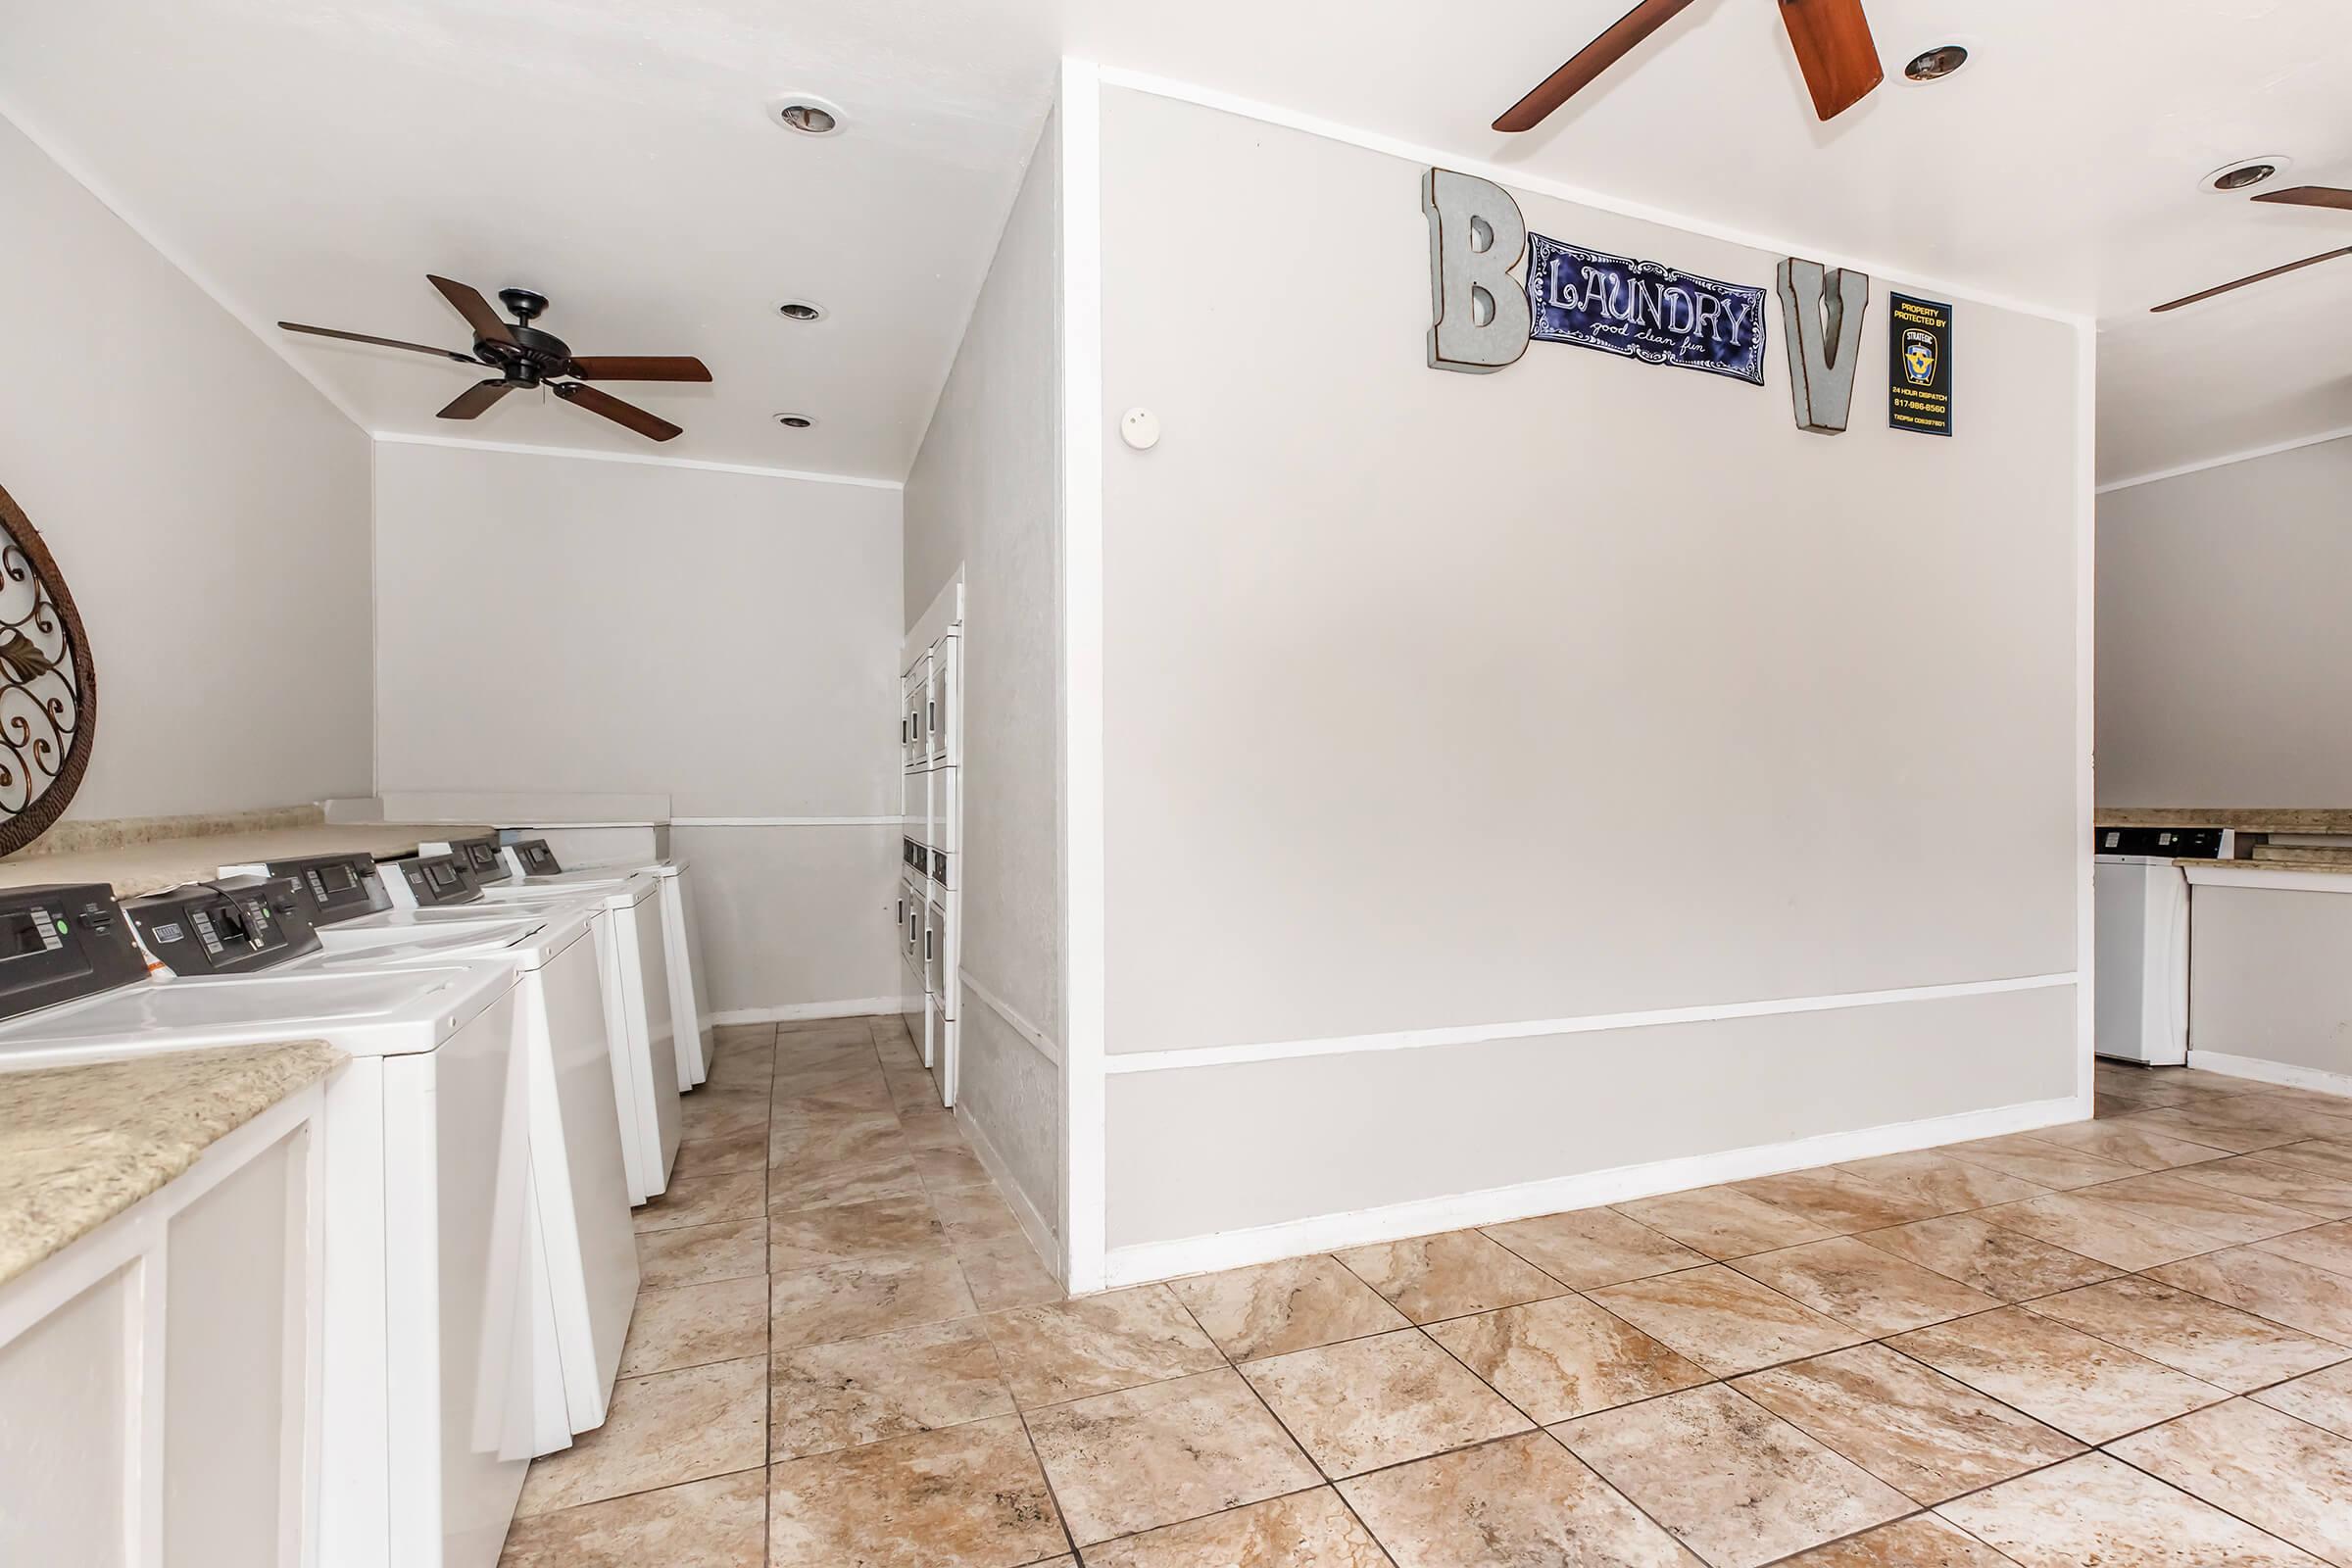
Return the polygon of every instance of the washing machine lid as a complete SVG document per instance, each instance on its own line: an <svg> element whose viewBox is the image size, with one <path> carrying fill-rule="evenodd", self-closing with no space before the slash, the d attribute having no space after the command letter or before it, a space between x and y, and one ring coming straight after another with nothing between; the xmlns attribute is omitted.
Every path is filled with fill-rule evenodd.
<svg viewBox="0 0 2352 1568"><path fill-rule="evenodd" d="M443 922L360 928L332 927L320 934L321 952L302 960L301 967L308 972L351 972L371 966L431 964L497 959L526 970L538 969L589 932L589 918L586 909L553 910L547 917L523 916L475 922Z"/></svg>
<svg viewBox="0 0 2352 1568"><path fill-rule="evenodd" d="M635 876L674 874L673 861L642 862L580 867L553 874L519 878L501 885L510 895L560 890L565 887L624 881Z"/></svg>
<svg viewBox="0 0 2352 1568"><path fill-rule="evenodd" d="M340 933L352 934L368 931L403 930L417 934L438 930L445 932L469 926L502 925L524 919L546 920L562 915L566 906L584 914L602 906L580 898L527 905L502 904L485 900L461 906L390 909L349 920L332 928Z"/></svg>
<svg viewBox="0 0 2352 1568"><path fill-rule="evenodd" d="M553 880L505 884L481 889L481 898L472 907L519 906L544 908L586 906L610 907L640 904L658 891L659 884L651 874L633 872L566 885Z"/></svg>
<svg viewBox="0 0 2352 1568"><path fill-rule="evenodd" d="M407 1054L433 1051L514 988L515 971L504 963L473 964L344 974L284 974L149 982L0 1024L0 1072L239 1044L320 1040L355 1056Z"/></svg>

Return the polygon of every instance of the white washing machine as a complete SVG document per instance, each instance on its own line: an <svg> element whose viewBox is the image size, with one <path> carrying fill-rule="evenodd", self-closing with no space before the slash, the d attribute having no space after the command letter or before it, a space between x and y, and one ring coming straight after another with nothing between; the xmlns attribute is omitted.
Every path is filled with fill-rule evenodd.
<svg viewBox="0 0 2352 1568"><path fill-rule="evenodd" d="M529 1207L530 1311L535 1378L534 1452L568 1446L573 1434L603 1425L635 1298L638 1269L600 964L592 930L596 909L568 906L521 914L518 906L477 922L453 921L424 927L347 922L317 929L318 950L249 974L255 979L313 973L351 973L481 961L508 965L517 990L516 1026L527 1062L532 1201ZM199 920L216 929L222 918L216 905L230 889L279 889L286 904L295 903L291 880L194 889L131 903L133 923L152 954L171 948L151 935L160 921L193 932ZM214 983L211 975L182 973L180 984ZM201 968L209 956L199 947L189 962Z"/></svg>
<svg viewBox="0 0 2352 1568"><path fill-rule="evenodd" d="M705 1083L714 1056L714 1027L697 917L689 882L691 862L678 858L564 870L545 838L509 834L418 846L421 852L454 854L465 858L486 898L532 897L569 887L583 887L639 873L657 878L660 901L660 923L670 984L670 1006L681 1090Z"/></svg>
<svg viewBox="0 0 2352 1568"><path fill-rule="evenodd" d="M475 965L190 984L142 980L0 1023L0 1070L20 1070L167 1052L305 1039L323 1040L354 1058L329 1076L325 1095L319 1562L339 1568L494 1568L531 1457L532 1367L523 1307L529 1280L524 1243L529 1168L525 1060L514 1048L515 986L506 965Z"/></svg>
<svg viewBox="0 0 2352 1568"><path fill-rule="evenodd" d="M353 929L417 927L473 921L516 908L594 907L611 1041L614 1042L615 1099L625 1128L634 1129L624 1145L631 1201L639 1204L665 1191L683 1127L665 946L660 936L656 879L638 874L529 894L518 891L498 900L487 900L464 858L448 852L377 861L375 875L389 906L342 923Z"/></svg>
<svg viewBox="0 0 2352 1568"><path fill-rule="evenodd" d="M2180 858L2219 858L2230 854L2234 835L2222 829L2169 829L2099 826L2094 836L2095 1054L2150 1066L2185 1064L2189 1041L2190 891Z"/></svg>

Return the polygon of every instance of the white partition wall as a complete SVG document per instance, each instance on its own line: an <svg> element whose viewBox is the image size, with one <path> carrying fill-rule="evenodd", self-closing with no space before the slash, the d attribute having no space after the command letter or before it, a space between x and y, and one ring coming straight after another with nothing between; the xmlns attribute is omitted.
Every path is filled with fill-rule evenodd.
<svg viewBox="0 0 2352 1568"><path fill-rule="evenodd" d="M1061 1127L1067 1278L1081 1290L2068 1120L2087 1113L2089 342L2085 321L1834 257L1874 271L1850 429L1831 437L1798 430L1777 337L1761 388L1544 343L1497 375L1447 375L1425 366L1430 250L1418 191L1434 154L1071 64L1053 121L1054 225L1057 462L1056 647ZM1769 291L1781 255L1692 220L1684 227L1517 187L1532 229ZM1887 291L1949 300L1964 400L1950 440L1887 428ZM966 955L1004 939L982 887L977 779ZM1158 444L1132 448L1117 431L1129 408L1156 416Z"/></svg>

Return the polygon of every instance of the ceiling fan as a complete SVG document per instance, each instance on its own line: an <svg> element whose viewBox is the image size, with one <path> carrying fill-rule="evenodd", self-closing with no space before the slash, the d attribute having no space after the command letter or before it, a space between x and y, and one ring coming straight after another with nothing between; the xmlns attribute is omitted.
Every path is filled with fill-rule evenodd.
<svg viewBox="0 0 2352 1568"><path fill-rule="evenodd" d="M620 424L655 441L667 441L682 433L681 428L587 383L596 380L708 382L712 379L705 364L693 357L574 357L565 341L529 324L549 307L548 297L525 288L502 288L499 298L516 321L510 326L474 287L428 273L428 280L467 321L475 336L471 354L397 340L284 321L277 324L288 331L407 350L500 370L500 377L479 382L437 412L440 418L474 419L511 391L544 386L562 399Z"/></svg>
<svg viewBox="0 0 2352 1568"><path fill-rule="evenodd" d="M2324 263L2352 255L2352 244L2240 277L2150 308L2152 314L2167 313L2231 291ZM2352 189L2325 186L2300 186L2257 195L2251 198L2255 202L2352 211ZM2266 165L2261 172L2270 172Z"/></svg>
<svg viewBox="0 0 2352 1568"><path fill-rule="evenodd" d="M1863 99L1882 82L1884 73L1861 0L1776 0L1820 120L1830 121ZM1532 129L1691 4L1694 0L1642 0L1492 123L1496 131L1519 132Z"/></svg>

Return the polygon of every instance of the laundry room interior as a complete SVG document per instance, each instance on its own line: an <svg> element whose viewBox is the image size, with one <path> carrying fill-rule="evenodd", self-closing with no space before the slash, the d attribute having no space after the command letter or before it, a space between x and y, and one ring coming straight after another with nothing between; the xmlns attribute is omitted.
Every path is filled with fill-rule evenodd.
<svg viewBox="0 0 2352 1568"><path fill-rule="evenodd" d="M2047 9L2013 0L1564 0L1548 7L930 6L91 0L0 18L0 1561L135 1568L2352 1568L2352 742L2343 581L2352 576L2352 18L2325 0Z"/></svg>

